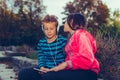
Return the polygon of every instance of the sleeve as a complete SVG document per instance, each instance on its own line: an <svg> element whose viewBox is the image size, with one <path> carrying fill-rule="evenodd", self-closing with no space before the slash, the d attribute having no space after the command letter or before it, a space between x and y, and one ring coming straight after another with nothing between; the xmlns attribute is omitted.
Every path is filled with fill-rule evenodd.
<svg viewBox="0 0 120 80"><path fill-rule="evenodd" d="M39 68L45 65L44 64L45 59L44 61L45 57L44 54L41 48L42 42L41 44L40 40L37 46L38 56L38 66Z"/></svg>
<svg viewBox="0 0 120 80"><path fill-rule="evenodd" d="M93 49L90 38L89 37L89 36L84 35L86 34L81 34L79 37L75 38L73 42L78 41L76 43L78 44L76 45L78 49L78 52L74 51L72 51L72 55L70 59L70 60L67 61L68 66L72 68L73 69L82 69L86 70L90 69L94 61L94 56ZM70 47L72 47L71 45ZM75 40L76 39L78 40Z"/></svg>

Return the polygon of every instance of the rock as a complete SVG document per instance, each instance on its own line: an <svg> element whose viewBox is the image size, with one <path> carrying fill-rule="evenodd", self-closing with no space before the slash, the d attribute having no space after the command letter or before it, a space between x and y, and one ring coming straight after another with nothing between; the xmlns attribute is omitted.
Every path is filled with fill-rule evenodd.
<svg viewBox="0 0 120 80"><path fill-rule="evenodd" d="M26 56L26 53L24 52L19 52L9 51L5 51L5 55L8 56Z"/></svg>

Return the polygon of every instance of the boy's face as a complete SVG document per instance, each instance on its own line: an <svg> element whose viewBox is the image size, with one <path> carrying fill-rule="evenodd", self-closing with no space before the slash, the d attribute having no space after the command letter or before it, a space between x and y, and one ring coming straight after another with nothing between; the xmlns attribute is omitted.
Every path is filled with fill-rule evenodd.
<svg viewBox="0 0 120 80"><path fill-rule="evenodd" d="M51 39L55 37L56 37L56 23L54 22L49 22L47 23L45 22L43 23L44 27L43 26L45 36L49 39Z"/></svg>

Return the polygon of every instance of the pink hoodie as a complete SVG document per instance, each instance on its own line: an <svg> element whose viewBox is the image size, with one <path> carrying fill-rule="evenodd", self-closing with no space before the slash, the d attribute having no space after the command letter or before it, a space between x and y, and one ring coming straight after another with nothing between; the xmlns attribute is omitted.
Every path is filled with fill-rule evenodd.
<svg viewBox="0 0 120 80"><path fill-rule="evenodd" d="M71 37L68 43L65 48L66 54L67 54L66 61L68 66L66 67L69 68L70 68L74 70L79 69L87 70L91 70L97 73L98 74L100 70L99 66L99 62L97 60L94 55L95 54L97 49L96 46L96 42L94 38L90 33L85 30L81 30L82 29L75 31L75 32Z"/></svg>

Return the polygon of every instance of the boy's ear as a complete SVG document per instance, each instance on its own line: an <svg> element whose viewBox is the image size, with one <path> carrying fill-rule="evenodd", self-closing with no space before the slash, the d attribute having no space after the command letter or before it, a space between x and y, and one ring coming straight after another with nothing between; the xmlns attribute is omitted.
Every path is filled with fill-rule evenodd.
<svg viewBox="0 0 120 80"><path fill-rule="evenodd" d="M42 26L41 24L42 30L44 32L43 24Z"/></svg>
<svg viewBox="0 0 120 80"><path fill-rule="evenodd" d="M43 33L44 31L44 23L43 21L41 26Z"/></svg>

